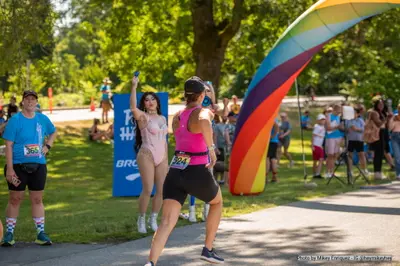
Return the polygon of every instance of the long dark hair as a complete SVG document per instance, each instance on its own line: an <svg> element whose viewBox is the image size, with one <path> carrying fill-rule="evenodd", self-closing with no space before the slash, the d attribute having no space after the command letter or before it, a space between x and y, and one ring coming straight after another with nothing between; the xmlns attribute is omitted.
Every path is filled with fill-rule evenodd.
<svg viewBox="0 0 400 266"><path fill-rule="evenodd" d="M387 117L388 113L388 108L383 99L381 99L376 101L375 100L374 106L374 110L378 112L380 119L383 120ZM381 101L383 105L384 106L382 111L378 109L378 106Z"/></svg>
<svg viewBox="0 0 400 266"><path fill-rule="evenodd" d="M148 112L145 109L145 100L148 95L149 95L153 96L156 100L157 104L157 114L160 115L161 115L161 106L159 97L153 92L145 92L142 96L139 103L138 109L139 109L144 112ZM136 139L134 148L137 154L142 144L142 138L139 126L137 122L132 117L134 125L136 123L135 129L135 133Z"/></svg>

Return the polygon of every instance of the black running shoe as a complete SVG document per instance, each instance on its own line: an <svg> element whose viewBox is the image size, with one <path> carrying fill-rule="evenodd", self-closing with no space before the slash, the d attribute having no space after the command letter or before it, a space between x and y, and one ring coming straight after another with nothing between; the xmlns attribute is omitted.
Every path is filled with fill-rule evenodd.
<svg viewBox="0 0 400 266"><path fill-rule="evenodd" d="M217 254L215 251L215 249L209 250L205 247L203 247L202 253L200 259L201 257L201 259L214 264L222 264L224 263L224 259L217 255Z"/></svg>

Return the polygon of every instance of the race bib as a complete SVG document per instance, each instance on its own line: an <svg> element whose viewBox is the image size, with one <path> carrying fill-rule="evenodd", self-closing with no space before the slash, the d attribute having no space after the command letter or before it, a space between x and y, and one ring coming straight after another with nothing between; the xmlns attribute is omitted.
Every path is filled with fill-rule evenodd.
<svg viewBox="0 0 400 266"><path fill-rule="evenodd" d="M24 153L25 157L40 157L41 153L40 148L38 144L29 144L24 146Z"/></svg>
<svg viewBox="0 0 400 266"><path fill-rule="evenodd" d="M182 170L186 168L189 164L191 159L189 155L181 154L177 155L175 155L172 159L170 166L172 168L180 169Z"/></svg>

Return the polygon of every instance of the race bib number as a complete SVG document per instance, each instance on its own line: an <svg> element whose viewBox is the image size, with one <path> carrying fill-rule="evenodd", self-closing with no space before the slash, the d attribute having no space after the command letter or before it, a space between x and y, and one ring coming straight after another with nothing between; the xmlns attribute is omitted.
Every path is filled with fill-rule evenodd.
<svg viewBox="0 0 400 266"><path fill-rule="evenodd" d="M191 159L189 155L181 154L177 155L175 155L172 160L170 166L172 168L180 169L182 170L186 168L189 164Z"/></svg>
<svg viewBox="0 0 400 266"><path fill-rule="evenodd" d="M40 157L40 148L38 144L29 144L24 146L24 153L25 157Z"/></svg>

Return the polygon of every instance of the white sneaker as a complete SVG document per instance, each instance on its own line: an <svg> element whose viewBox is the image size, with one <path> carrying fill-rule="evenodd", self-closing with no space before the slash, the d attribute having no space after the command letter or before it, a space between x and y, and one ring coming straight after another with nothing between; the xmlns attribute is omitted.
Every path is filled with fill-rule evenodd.
<svg viewBox="0 0 400 266"><path fill-rule="evenodd" d="M146 228L145 213L142 217L141 214L138 218L137 222L138 232L144 234L148 233L147 232Z"/></svg>
<svg viewBox="0 0 400 266"><path fill-rule="evenodd" d="M378 180L382 180L388 178L380 172L375 172L374 177L374 179Z"/></svg>
<svg viewBox="0 0 400 266"><path fill-rule="evenodd" d="M202 219L204 221L206 221L208 216L210 205L207 203L205 203L203 208Z"/></svg>
<svg viewBox="0 0 400 266"><path fill-rule="evenodd" d="M370 174L368 170L366 169L362 170L361 170L364 174L367 178Z"/></svg>
<svg viewBox="0 0 400 266"><path fill-rule="evenodd" d="M184 213L180 213L179 218L186 220L190 219L189 218L189 214Z"/></svg>
<svg viewBox="0 0 400 266"><path fill-rule="evenodd" d="M149 227L154 231L152 232L156 232L158 228L157 222L157 218L158 214L156 213L152 213L150 218L149 219L148 224L149 222Z"/></svg>
<svg viewBox="0 0 400 266"><path fill-rule="evenodd" d="M326 179L328 179L332 178L332 173L327 172L325 176Z"/></svg>
<svg viewBox="0 0 400 266"><path fill-rule="evenodd" d="M193 223L197 222L195 209L195 205L191 206L189 206L189 218L188 220Z"/></svg>

